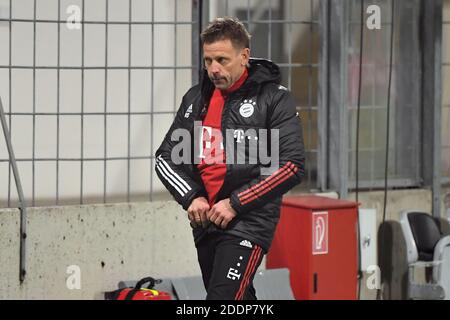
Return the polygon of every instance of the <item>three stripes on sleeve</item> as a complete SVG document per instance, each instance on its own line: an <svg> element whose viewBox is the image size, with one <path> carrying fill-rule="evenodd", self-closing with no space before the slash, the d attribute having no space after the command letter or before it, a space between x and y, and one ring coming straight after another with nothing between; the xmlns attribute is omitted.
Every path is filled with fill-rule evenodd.
<svg viewBox="0 0 450 320"><path fill-rule="evenodd" d="M156 159L156 168L164 179L183 197L192 189L186 181L170 167L168 163L163 159L160 154Z"/></svg>

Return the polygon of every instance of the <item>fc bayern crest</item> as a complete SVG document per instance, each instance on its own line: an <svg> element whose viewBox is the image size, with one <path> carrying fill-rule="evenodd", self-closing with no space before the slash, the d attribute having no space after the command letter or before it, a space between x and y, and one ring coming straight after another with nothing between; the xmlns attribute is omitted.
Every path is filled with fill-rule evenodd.
<svg viewBox="0 0 450 320"><path fill-rule="evenodd" d="M247 118L253 115L254 111L254 107L256 104L256 102L255 102L250 99L251 100L244 100L240 107L239 112L242 117Z"/></svg>

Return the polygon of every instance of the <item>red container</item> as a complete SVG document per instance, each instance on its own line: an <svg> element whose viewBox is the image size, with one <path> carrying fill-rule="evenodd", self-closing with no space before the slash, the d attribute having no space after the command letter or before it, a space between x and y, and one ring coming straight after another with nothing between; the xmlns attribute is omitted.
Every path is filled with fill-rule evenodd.
<svg viewBox="0 0 450 320"><path fill-rule="evenodd" d="M299 300L341 300L345 299L352 300L357 299L357 271L358 267L357 226L357 213L358 203L349 201L339 200L316 196L304 196L300 197L285 197L282 204L280 221L271 247L267 255L266 268L289 268L291 285L295 298Z"/></svg>

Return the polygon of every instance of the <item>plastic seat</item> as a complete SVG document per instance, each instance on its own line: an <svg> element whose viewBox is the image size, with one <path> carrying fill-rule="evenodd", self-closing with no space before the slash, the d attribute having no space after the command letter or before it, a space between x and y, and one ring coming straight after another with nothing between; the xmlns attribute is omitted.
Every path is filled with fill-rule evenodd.
<svg viewBox="0 0 450 320"><path fill-rule="evenodd" d="M418 211L404 211L401 215L400 222L403 234L406 242L407 252L407 258L409 269L409 299L443 299L450 300L450 236L446 236L442 234L437 220L427 213ZM414 276L416 268L425 268L426 274L426 283L421 285L414 281Z"/></svg>

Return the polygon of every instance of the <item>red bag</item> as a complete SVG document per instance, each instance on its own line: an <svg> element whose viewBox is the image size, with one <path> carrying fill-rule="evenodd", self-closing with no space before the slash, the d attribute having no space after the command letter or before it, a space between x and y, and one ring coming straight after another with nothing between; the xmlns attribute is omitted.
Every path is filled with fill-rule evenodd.
<svg viewBox="0 0 450 320"><path fill-rule="evenodd" d="M163 281L159 279L157 280L151 277L147 277L142 279L138 282L134 288L128 288L120 289L110 292L105 292L105 299L110 300L171 300L171 297L169 293L163 291L153 290L154 285ZM141 288L145 283L149 283L149 286L146 288Z"/></svg>

